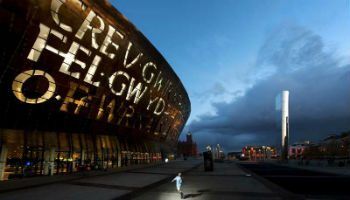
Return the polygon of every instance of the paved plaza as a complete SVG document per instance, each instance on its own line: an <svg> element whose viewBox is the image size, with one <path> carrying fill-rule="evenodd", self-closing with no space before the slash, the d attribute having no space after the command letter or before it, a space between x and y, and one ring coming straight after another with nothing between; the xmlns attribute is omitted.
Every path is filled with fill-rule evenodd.
<svg viewBox="0 0 350 200"><path fill-rule="evenodd" d="M144 167L115 172L93 172L89 172L85 175L77 174L63 176L43 177L29 178L21 180L13 180L1 182L0 199L3 200L17 200L24 199L29 200L46 199L50 200L91 199L105 200L110 199L127 199L131 198L131 194L141 192L146 189L167 179L172 177L179 172L185 172L201 164L201 160L191 160L187 161L174 161L167 163ZM35 182L39 182L39 184L33 183Z"/></svg>
<svg viewBox="0 0 350 200"><path fill-rule="evenodd" d="M113 173L103 174L98 174L93 176L69 178L65 180L58 179L60 182L47 184L36 186L26 186L26 188L17 188L11 191L1 191L0 196L0 200L15 200L24 199L28 200L35 199L65 200L76 199L96 199L100 200L109 199L153 199L180 199L180 195L176 191L175 184L171 183L171 179L179 172L183 172L183 190L186 199L282 199L281 194L275 191L272 187L255 177L248 174L234 163L215 163L213 172L204 172L203 166L201 160L189 160L185 161L173 161L169 163L147 167L137 168ZM1 183L3 186L12 182L8 181L7 183ZM48 177L53 180L59 177Z"/></svg>
<svg viewBox="0 0 350 200"><path fill-rule="evenodd" d="M183 191L185 195L185 199L222 199L233 200L231 199L240 200L257 200L262 199L267 200L282 199L282 195L275 191L270 186L266 186L266 184L252 176L251 176L241 169L234 163L215 163L213 172L204 172L203 166L198 167L195 169L183 174ZM180 195L176 192L175 183L167 182L144 193L136 197L136 199L141 200L146 199L153 200L160 199L158 200L167 199L180 199Z"/></svg>

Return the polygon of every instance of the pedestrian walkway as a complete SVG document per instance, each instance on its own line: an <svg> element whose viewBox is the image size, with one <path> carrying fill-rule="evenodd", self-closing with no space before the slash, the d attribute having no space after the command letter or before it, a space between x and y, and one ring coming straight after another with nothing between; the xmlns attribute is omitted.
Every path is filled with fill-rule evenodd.
<svg viewBox="0 0 350 200"><path fill-rule="evenodd" d="M96 199L100 200L119 199L128 199L132 197L132 194L139 193L155 186L172 177L179 172L185 172L192 169L200 164L201 160L189 160L187 161L174 161L153 166L150 167L136 168L114 173L98 174L94 176L80 176L77 178L73 178L62 180L58 182L48 184L32 185L29 187L23 188L16 188L13 190L1 191L0 196L0 200L21 200L19 199L34 200L40 199L57 200L83 199L85 200ZM61 177L57 176L55 177L46 177L49 178L56 179ZM6 185L5 181L2 186Z"/></svg>
<svg viewBox="0 0 350 200"><path fill-rule="evenodd" d="M144 168L155 167L162 165L164 163L154 163L150 164L136 165L125 166L121 168L115 168L106 170L108 171L102 170L92 171L80 172L69 174L63 174L51 176L43 176L31 177L15 179L4 181L0 181L0 193L27 188L36 187L49 184L69 181L76 180L83 178L98 176L103 176L115 173L117 173L131 170Z"/></svg>
<svg viewBox="0 0 350 200"><path fill-rule="evenodd" d="M214 163L214 172L205 172L202 165L182 175L183 181L182 190L185 195L185 199L219 199L238 200L242 199L247 200L267 200L282 199L277 192L274 191L253 176L248 175L234 163ZM170 182L171 178L169 181L163 184L153 188L142 194L135 194L134 198L141 200L163 200L180 199L180 195L176 190L175 184Z"/></svg>

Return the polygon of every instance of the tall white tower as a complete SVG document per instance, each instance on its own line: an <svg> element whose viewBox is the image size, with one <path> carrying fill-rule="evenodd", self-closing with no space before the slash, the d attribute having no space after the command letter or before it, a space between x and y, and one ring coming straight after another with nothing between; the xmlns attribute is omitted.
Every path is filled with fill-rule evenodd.
<svg viewBox="0 0 350 200"><path fill-rule="evenodd" d="M281 159L285 160L288 159L289 131L289 91L282 91L276 98L276 118L278 134L279 132L281 135L281 147L280 145L281 151L280 150L281 155Z"/></svg>
<svg viewBox="0 0 350 200"><path fill-rule="evenodd" d="M287 150L287 152L283 152L287 155L284 156L288 156L288 149L289 133L289 91L282 91L281 106L281 111L282 115L281 124L282 143L282 152L286 150Z"/></svg>

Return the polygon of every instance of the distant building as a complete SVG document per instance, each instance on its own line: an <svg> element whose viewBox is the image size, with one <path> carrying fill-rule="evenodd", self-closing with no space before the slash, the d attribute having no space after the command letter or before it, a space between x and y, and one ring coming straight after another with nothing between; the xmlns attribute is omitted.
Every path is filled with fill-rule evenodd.
<svg viewBox="0 0 350 200"><path fill-rule="evenodd" d="M197 144L193 141L192 136L193 135L189 132L186 136L186 141L179 141L178 144L178 150L177 152L178 156L191 157L197 156L198 153L197 148Z"/></svg>
<svg viewBox="0 0 350 200"><path fill-rule="evenodd" d="M221 144L217 144L216 148L215 146L214 159L221 160L222 160L226 157L225 156L223 149L220 145Z"/></svg>
<svg viewBox="0 0 350 200"><path fill-rule="evenodd" d="M253 160L258 160L276 158L277 156L277 151L275 147L267 146L244 146L246 147L242 148L242 153L241 157L245 157L246 159Z"/></svg>
<svg viewBox="0 0 350 200"><path fill-rule="evenodd" d="M290 146L289 147L289 158L292 159L342 159L349 158L350 152L350 132L345 132L339 135L332 134L326 137L318 143L312 143L309 141L305 141L300 143L296 143Z"/></svg>
<svg viewBox="0 0 350 200"><path fill-rule="evenodd" d="M238 151L234 151L232 152L228 152L227 154L227 158L228 160L232 160L241 159L242 157L242 152Z"/></svg>
<svg viewBox="0 0 350 200"><path fill-rule="evenodd" d="M302 142L294 143L294 144L289 146L289 158L292 159L296 159L304 157L305 150L311 146L312 145L314 145L309 142L311 141L306 141Z"/></svg>
<svg viewBox="0 0 350 200"><path fill-rule="evenodd" d="M327 157L339 157L337 158L344 157L349 157L350 149L350 132L345 132L344 134L338 135L334 134L330 135L322 140L319 145L320 146L320 150L324 156L325 155Z"/></svg>

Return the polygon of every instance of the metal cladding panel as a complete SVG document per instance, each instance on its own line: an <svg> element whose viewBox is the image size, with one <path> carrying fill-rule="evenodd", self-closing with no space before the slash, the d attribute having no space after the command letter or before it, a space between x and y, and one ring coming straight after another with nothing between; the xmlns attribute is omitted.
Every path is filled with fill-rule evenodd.
<svg viewBox="0 0 350 200"><path fill-rule="evenodd" d="M180 80L163 57L145 37L120 13L106 1L54 0L2 0L0 4L0 34L1 47L0 64L1 116L0 125L1 129L41 130L115 135L138 138L146 138L162 142L175 144L190 114L190 102L187 94Z"/></svg>

